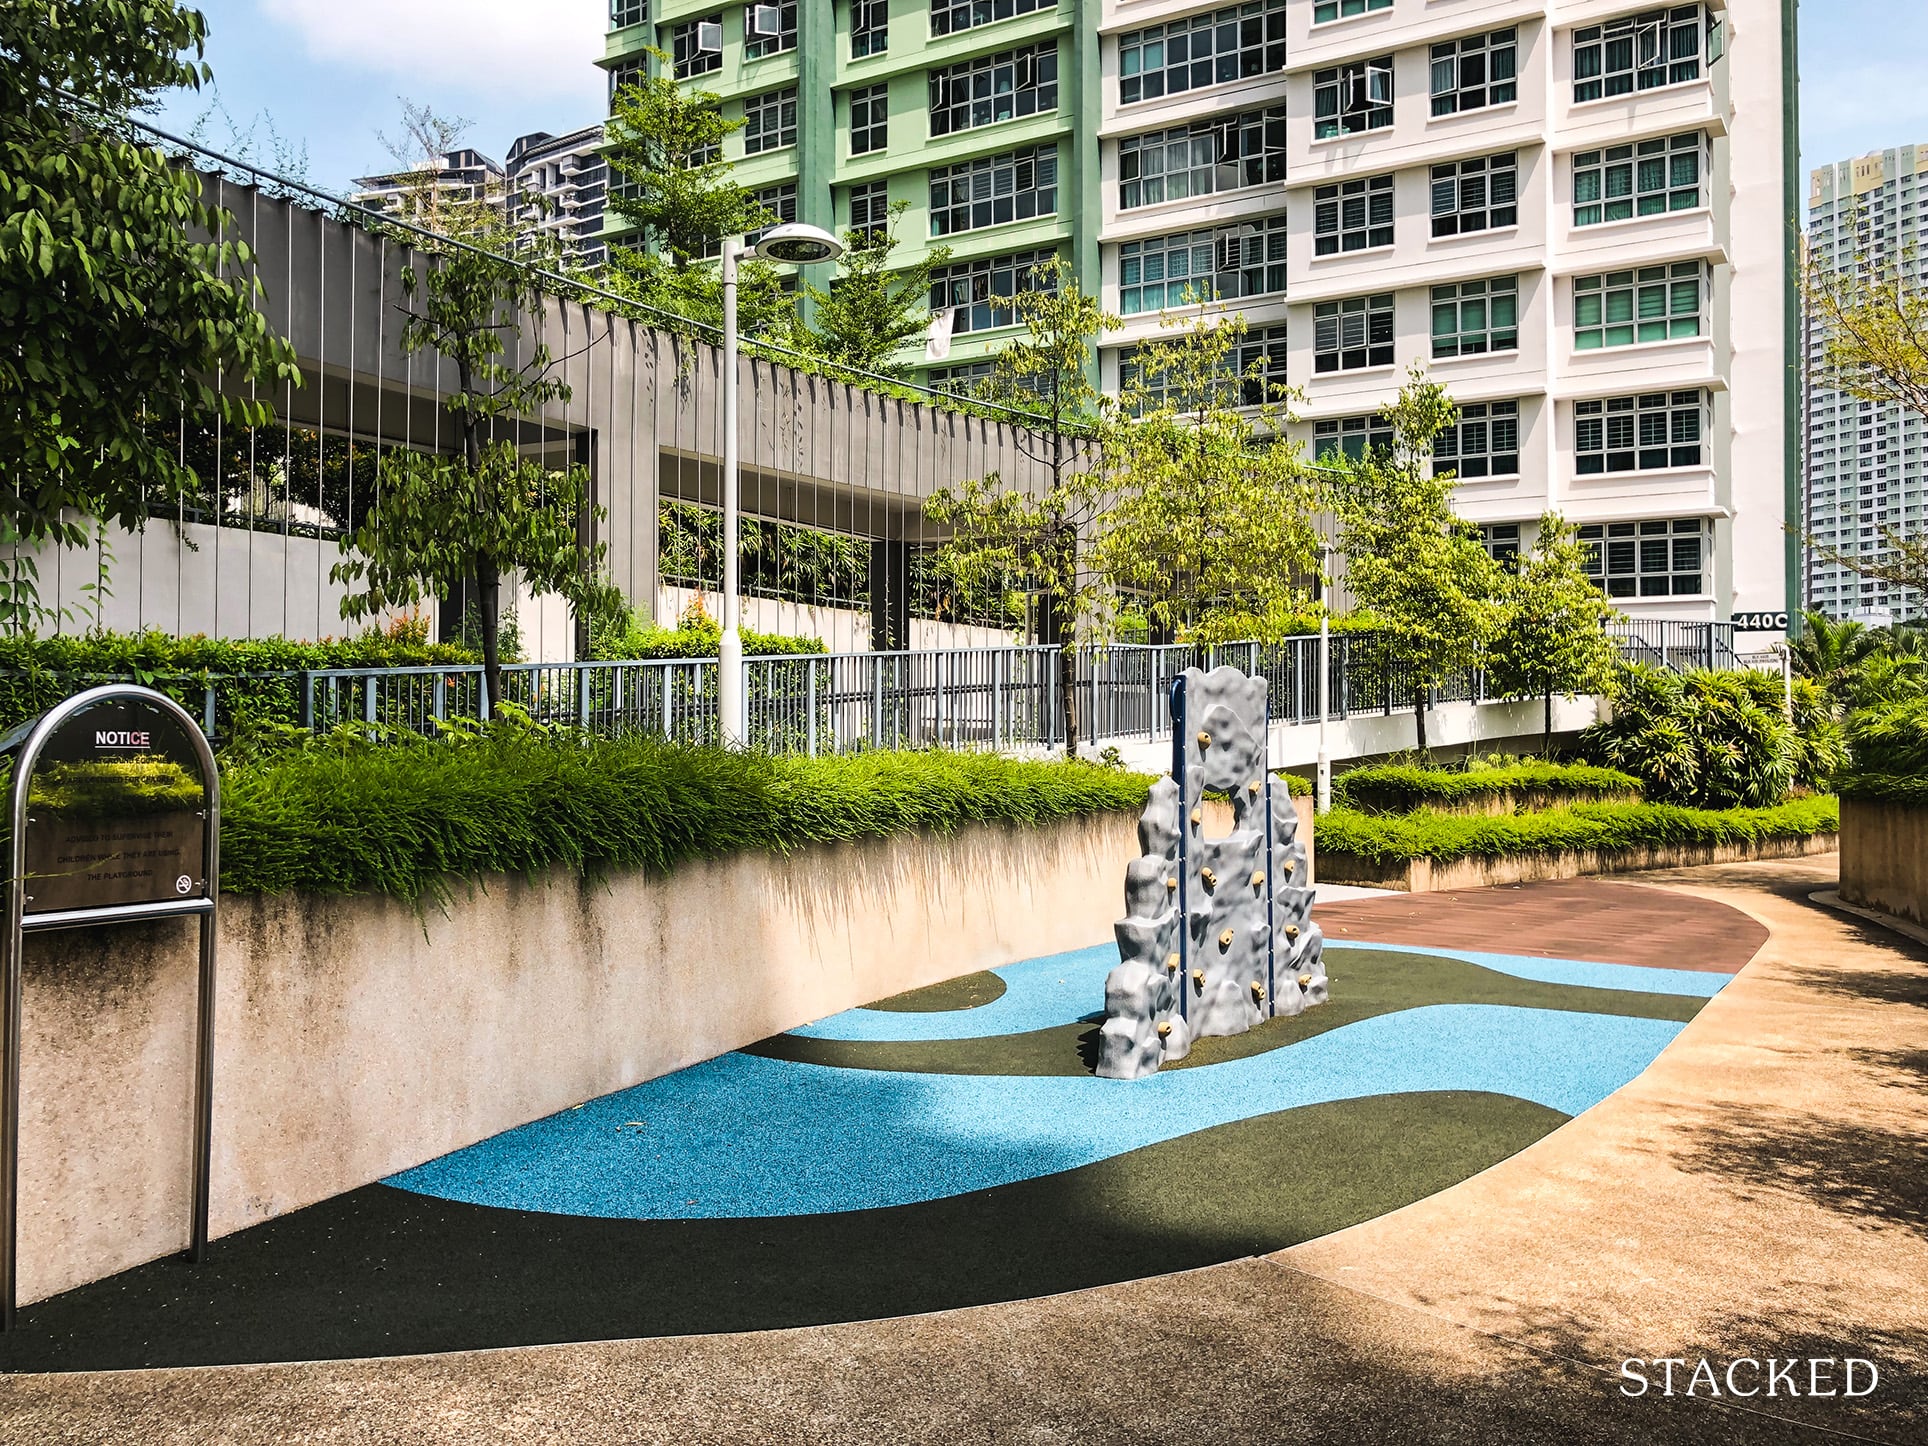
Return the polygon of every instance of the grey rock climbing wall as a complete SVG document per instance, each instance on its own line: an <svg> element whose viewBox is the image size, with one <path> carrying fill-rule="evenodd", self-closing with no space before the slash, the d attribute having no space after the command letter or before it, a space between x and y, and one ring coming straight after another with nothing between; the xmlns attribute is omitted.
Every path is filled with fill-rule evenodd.
<svg viewBox="0 0 1928 1446"><path fill-rule="evenodd" d="M1107 1078L1137 1079L1188 1053L1194 1038L1242 1033L1272 1015L1295 1015L1327 1000L1321 931L1309 915L1314 900L1305 845L1297 839L1298 817L1282 781L1267 792L1266 681L1231 668L1187 671L1183 715L1175 721L1183 751L1182 784L1169 775L1154 785L1138 829L1142 856L1126 866L1126 917L1114 926L1122 962L1108 977L1097 1073ZM1205 837L1203 801L1207 790L1230 795L1234 829L1222 838Z"/></svg>

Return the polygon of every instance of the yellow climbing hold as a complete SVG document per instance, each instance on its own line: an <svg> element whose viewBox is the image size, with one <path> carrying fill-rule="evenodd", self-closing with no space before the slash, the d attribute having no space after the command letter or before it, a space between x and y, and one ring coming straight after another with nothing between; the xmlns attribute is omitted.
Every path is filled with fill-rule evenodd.
<svg viewBox="0 0 1928 1446"><path fill-rule="evenodd" d="M1313 977L1309 974L1303 974L1298 977L1298 981L1301 988L1309 988Z"/></svg>
<svg viewBox="0 0 1928 1446"><path fill-rule="evenodd" d="M1201 749L1209 747L1212 741L1210 733L1204 730L1200 730L1196 736L1196 741Z"/></svg>
<svg viewBox="0 0 1928 1446"><path fill-rule="evenodd" d="M1201 869L1201 876L1207 888L1215 888L1218 881L1215 871L1208 867Z"/></svg>
<svg viewBox="0 0 1928 1446"><path fill-rule="evenodd" d="M1181 961L1179 953L1174 952L1168 955L1166 962L1166 966L1168 973L1175 973L1179 967Z"/></svg>
<svg viewBox="0 0 1928 1446"><path fill-rule="evenodd" d="M1255 870L1251 876L1250 883L1253 888L1261 888L1265 881L1265 873L1261 870Z"/></svg>
<svg viewBox="0 0 1928 1446"><path fill-rule="evenodd" d="M1160 1023L1157 1027L1157 1032L1161 1040L1170 1036L1173 1027L1171 1022L1168 1020Z"/></svg>
<svg viewBox="0 0 1928 1446"><path fill-rule="evenodd" d="M1228 928L1219 935L1218 941L1221 948L1229 948L1235 937L1235 930Z"/></svg>

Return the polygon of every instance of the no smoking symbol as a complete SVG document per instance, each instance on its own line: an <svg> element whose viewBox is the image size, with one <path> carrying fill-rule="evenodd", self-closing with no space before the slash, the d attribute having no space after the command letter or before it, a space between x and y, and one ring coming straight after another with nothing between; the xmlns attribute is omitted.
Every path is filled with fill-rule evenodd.
<svg viewBox="0 0 1928 1446"><path fill-rule="evenodd" d="M175 880L176 893L184 896L192 892L193 886L193 881L190 876L182 875Z"/></svg>

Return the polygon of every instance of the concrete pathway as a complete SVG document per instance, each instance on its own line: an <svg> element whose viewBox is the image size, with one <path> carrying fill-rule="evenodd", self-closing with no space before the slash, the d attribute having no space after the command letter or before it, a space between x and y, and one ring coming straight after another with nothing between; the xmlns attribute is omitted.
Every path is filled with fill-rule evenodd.
<svg viewBox="0 0 1928 1446"><path fill-rule="evenodd" d="M1015 1442L1764 1443L1928 1438L1928 1127L1920 1104L1928 1073L1928 951L1806 900L1831 881L1832 859L1693 870L1647 882L1741 909L1772 931L1759 956L1639 1081L1494 1170L1403 1211L1273 1257L1077 1294L917 1318L754 1335L598 1343L478 1354L309 1365L0 1380L0 1440L28 1442ZM1614 1370L1624 1357L1865 1356L1880 1363L1881 1387L1866 1400L1625 1398Z"/></svg>

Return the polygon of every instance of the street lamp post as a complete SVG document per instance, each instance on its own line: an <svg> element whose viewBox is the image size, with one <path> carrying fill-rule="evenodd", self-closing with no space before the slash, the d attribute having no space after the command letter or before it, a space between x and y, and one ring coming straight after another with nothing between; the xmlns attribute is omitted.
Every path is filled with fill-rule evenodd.
<svg viewBox="0 0 1928 1446"><path fill-rule="evenodd" d="M723 527L722 630L719 654L719 729L723 745L734 749L748 746L745 684L740 626L738 380L737 263L744 250L736 238L724 238L721 251L723 358L723 424L722 493ZM770 228L751 250L763 259L798 266L834 260L842 254L843 244L826 230L805 224L791 223Z"/></svg>
<svg viewBox="0 0 1928 1446"><path fill-rule="evenodd" d="M1328 733L1328 717L1330 709L1330 657L1329 602L1332 547L1326 543L1321 550L1321 609L1317 666L1319 707L1316 770L1316 806L1319 812L1329 811L1331 804L1331 762Z"/></svg>

